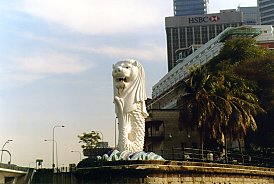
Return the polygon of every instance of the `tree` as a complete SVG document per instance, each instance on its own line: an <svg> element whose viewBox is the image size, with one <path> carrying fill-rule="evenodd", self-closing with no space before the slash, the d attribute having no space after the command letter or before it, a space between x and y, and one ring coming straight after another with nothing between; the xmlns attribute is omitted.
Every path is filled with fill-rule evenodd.
<svg viewBox="0 0 274 184"><path fill-rule="evenodd" d="M269 55L271 56L261 57L257 57L251 60L251 59L245 61L234 67L233 69L237 75L241 76L245 78L256 85L257 87L256 91L255 92L260 99L262 103L262 106L267 110L271 110L274 106L274 55Z"/></svg>
<svg viewBox="0 0 274 184"><path fill-rule="evenodd" d="M205 135L217 139L225 138L224 143L228 135L238 139L243 137L249 129L256 130L256 122L254 117L258 112L262 112L263 110L259 105L257 97L252 93L252 89L247 81L233 73L228 72L210 73L204 65L203 67L199 67L190 72L190 74L186 81L182 81L179 86L179 94L177 101L177 106L180 110L180 117L179 121L182 128L182 124L189 126L196 127L200 130L201 140L201 147L203 151L203 138Z"/></svg>
<svg viewBox="0 0 274 184"><path fill-rule="evenodd" d="M91 149L95 148L97 144L101 138L98 132L92 131L89 133L84 132L82 135L78 135L79 140L80 139L79 143L85 143L80 146L84 149Z"/></svg>
<svg viewBox="0 0 274 184"><path fill-rule="evenodd" d="M177 101L177 108L180 109L179 123L179 127L191 127L195 127L199 130L200 134L201 142L200 140L202 152L203 152L204 141L203 140L206 130L212 129L209 122L214 123L218 121L215 121L216 116L213 115L215 107L214 98L212 98L215 84L215 80L210 74L205 67L198 67L190 72L190 74L186 81L181 81L178 87L178 91L179 95Z"/></svg>
<svg viewBox="0 0 274 184"><path fill-rule="evenodd" d="M220 121L222 128L222 132L225 138L229 136L233 139L238 141L239 149L243 156L241 142L240 140L244 138L247 134L248 130L254 131L257 130L257 125L255 117L258 113L264 112L263 107L262 109L260 105L257 96L253 93L253 88L248 81L232 73L222 72L220 75L223 80L219 80L221 84L217 86L216 95L217 99L216 103L220 106L221 110L220 115L221 113Z"/></svg>
<svg viewBox="0 0 274 184"><path fill-rule="evenodd" d="M274 130L274 125L273 121L274 117L273 113L274 111L274 57L271 52L268 56L262 57L255 57L257 58L247 60L234 67L234 70L236 74L245 78L254 84L256 87L255 93L258 97L260 101L262 106L266 111L267 113L256 116L258 127L258 131L254 134L250 133L247 139L247 143L254 145L257 147L266 148L270 147L274 147L274 138L273 134ZM248 146L252 149L254 148Z"/></svg>
<svg viewBox="0 0 274 184"><path fill-rule="evenodd" d="M219 61L229 60L230 62L230 64L232 64L250 59L255 58L259 56L261 57L266 55L270 52L268 50L264 48L259 46L256 44L256 40L252 38L247 38L237 37L226 41L217 58L218 58Z"/></svg>
<svg viewBox="0 0 274 184"><path fill-rule="evenodd" d="M254 39L250 38L238 38L227 41L225 44L219 55L212 60L208 66L210 66L210 71L214 72L227 71L234 73L240 77L244 78L248 81L249 85L254 87L252 91L258 98L260 105L265 109L266 113L261 113L255 116L257 127L257 131L248 133L246 141L247 145L251 144L256 145L259 147L269 147L274 146L273 132L274 132L273 116L274 106L274 53L272 50L268 50L257 45Z"/></svg>

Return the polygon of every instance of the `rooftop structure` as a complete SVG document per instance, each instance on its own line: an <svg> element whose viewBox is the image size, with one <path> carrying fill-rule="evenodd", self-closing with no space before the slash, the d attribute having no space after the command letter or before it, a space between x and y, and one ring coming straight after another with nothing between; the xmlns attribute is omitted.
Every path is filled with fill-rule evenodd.
<svg viewBox="0 0 274 184"><path fill-rule="evenodd" d="M207 14L207 10L208 0L173 0L174 14L174 16L181 16L192 15L196 15Z"/></svg>

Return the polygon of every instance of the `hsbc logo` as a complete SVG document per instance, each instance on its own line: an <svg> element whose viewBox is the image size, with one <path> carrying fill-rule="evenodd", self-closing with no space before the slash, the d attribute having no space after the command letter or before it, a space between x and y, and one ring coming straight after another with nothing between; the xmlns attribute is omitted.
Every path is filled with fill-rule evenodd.
<svg viewBox="0 0 274 184"><path fill-rule="evenodd" d="M212 22L216 22L221 18L217 16L216 16L212 16L208 19Z"/></svg>
<svg viewBox="0 0 274 184"><path fill-rule="evenodd" d="M211 17L206 16L204 17L193 17L189 18L189 24L198 23L214 22L218 22L220 19L220 17L218 16L209 16Z"/></svg>

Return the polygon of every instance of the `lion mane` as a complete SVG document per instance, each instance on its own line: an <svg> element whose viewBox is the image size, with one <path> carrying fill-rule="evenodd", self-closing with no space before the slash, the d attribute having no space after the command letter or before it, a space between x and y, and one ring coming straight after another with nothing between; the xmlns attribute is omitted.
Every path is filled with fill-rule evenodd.
<svg viewBox="0 0 274 184"><path fill-rule="evenodd" d="M122 108L123 113L127 113L137 109L136 105L138 104L136 103L141 103L143 115L148 116L148 114L146 110L145 101L147 98L145 90L145 73L143 68L141 64L137 61L132 59L127 59L129 60L120 61L113 65L113 72L112 72L114 87L114 97L117 96L122 99L123 99L124 103L123 104L123 110ZM122 77L128 78L127 79L126 84L120 88L118 87L117 86L117 82L119 83ZM125 70L129 70L129 75L127 76L124 75ZM117 113L117 106L115 112Z"/></svg>

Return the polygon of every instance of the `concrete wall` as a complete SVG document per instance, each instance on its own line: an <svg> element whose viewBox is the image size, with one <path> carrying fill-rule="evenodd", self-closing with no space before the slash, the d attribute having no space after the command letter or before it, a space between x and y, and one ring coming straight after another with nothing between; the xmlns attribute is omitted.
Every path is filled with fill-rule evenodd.
<svg viewBox="0 0 274 184"><path fill-rule="evenodd" d="M98 184L102 183L107 184L149 184L177 184L181 183L188 184L274 184L274 169L268 168L253 167L247 166L207 163L182 162L166 161L154 163L144 162L139 161L139 163L131 164L118 165L112 166L106 166L90 168L82 168L77 171L78 183L85 184Z"/></svg>
<svg viewBox="0 0 274 184"><path fill-rule="evenodd" d="M7 172L0 172L0 184L5 184L7 180L8 177L11 184L12 183L16 183L17 181L21 181L21 177L23 177L26 175L24 174L17 173Z"/></svg>
<svg viewBox="0 0 274 184"><path fill-rule="evenodd" d="M77 184L77 181L74 175L74 172L59 172L57 173L52 171L54 170L50 169L38 169L35 173L33 178L31 182L31 184Z"/></svg>
<svg viewBox="0 0 274 184"><path fill-rule="evenodd" d="M27 181L28 172L25 172L16 170L12 170L8 169L0 168L0 184L10 183L11 184L25 184Z"/></svg>

